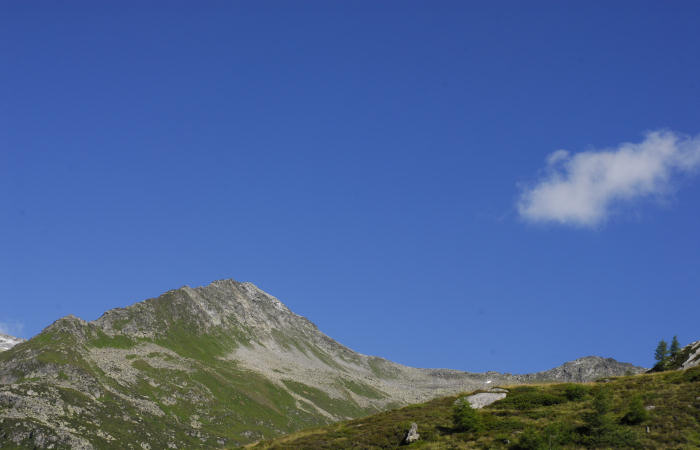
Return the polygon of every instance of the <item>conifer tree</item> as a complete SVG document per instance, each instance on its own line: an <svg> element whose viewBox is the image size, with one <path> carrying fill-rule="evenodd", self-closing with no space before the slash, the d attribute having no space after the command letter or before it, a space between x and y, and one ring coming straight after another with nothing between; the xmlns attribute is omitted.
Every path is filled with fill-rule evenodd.
<svg viewBox="0 0 700 450"><path fill-rule="evenodd" d="M658 344L655 353L655 359L659 364L664 365L667 359L668 355L668 346L665 340L661 340Z"/></svg>
<svg viewBox="0 0 700 450"><path fill-rule="evenodd" d="M680 352L680 345L676 335L674 336L671 343L670 348L670 354L673 358L674 357Z"/></svg>

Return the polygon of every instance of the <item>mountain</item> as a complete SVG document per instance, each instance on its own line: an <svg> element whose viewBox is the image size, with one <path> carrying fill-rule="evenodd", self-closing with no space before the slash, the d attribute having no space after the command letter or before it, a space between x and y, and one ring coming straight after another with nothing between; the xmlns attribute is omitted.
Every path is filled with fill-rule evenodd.
<svg viewBox="0 0 700 450"><path fill-rule="evenodd" d="M356 353L320 332L316 326L252 284L223 280L198 288L183 287L125 308L112 309L91 323L70 315L58 320L35 337L0 354L0 441L29 447L112 448L182 448L235 446L305 428L357 417L445 395L491 386L538 381L582 381L629 372L634 374L646 369L595 357L584 358L549 371L526 375L463 372L445 369L416 369L380 358Z"/></svg>
<svg viewBox="0 0 700 450"><path fill-rule="evenodd" d="M18 344L25 341L24 339L15 337L1 333L0 334L0 352L3 351L8 350Z"/></svg>

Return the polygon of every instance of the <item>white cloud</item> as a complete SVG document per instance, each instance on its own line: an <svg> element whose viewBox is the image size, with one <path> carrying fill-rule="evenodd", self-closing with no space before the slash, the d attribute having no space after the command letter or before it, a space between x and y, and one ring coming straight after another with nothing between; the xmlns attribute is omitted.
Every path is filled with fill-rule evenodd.
<svg viewBox="0 0 700 450"><path fill-rule="evenodd" d="M24 324L20 322L0 322L0 333L15 336L19 336L23 332Z"/></svg>
<svg viewBox="0 0 700 450"><path fill-rule="evenodd" d="M647 134L642 142L636 143L623 143L614 148L598 151L594 150L571 154L565 150L558 150L548 156L545 174L537 183L523 190L517 205L520 216L531 222L552 222L570 225L592 227L604 222L617 204L645 197L663 195L671 189L675 175L685 172L689 172L700 167L700 136L690 137L667 131L655 131Z"/></svg>

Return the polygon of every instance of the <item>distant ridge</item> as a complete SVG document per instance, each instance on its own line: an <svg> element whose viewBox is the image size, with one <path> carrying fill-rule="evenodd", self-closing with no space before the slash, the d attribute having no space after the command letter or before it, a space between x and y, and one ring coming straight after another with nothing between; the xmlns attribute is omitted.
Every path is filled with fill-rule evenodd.
<svg viewBox="0 0 700 450"><path fill-rule="evenodd" d="M416 369L377 357L358 354L322 333L313 323L289 310L282 302L251 284L221 279L206 286L194 288L186 286L124 308L110 310L91 323L70 315L57 320L34 338L0 354L0 443L43 448L56 444L73 448L101 448L115 446L148 448L156 443L172 448L208 448L239 445L308 427L361 416L395 407L496 384L515 384L534 381L588 381L600 377L640 372L645 369L599 357L582 358L547 371L526 375L463 372L449 369Z"/></svg>
<svg viewBox="0 0 700 450"><path fill-rule="evenodd" d="M19 338L12 336L6 334L0 333L0 352L8 350L18 344L25 341L25 339Z"/></svg>

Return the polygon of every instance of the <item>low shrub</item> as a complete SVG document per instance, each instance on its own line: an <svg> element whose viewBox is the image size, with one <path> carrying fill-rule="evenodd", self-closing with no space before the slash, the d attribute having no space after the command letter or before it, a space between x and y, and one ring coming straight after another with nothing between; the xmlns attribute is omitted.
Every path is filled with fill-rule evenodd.
<svg viewBox="0 0 700 450"><path fill-rule="evenodd" d="M533 427L526 428L520 436L518 440L511 448L519 450L535 450L557 448L561 445L569 444L575 439L573 431L570 426L560 423L555 423L549 425L543 429L537 429Z"/></svg>
<svg viewBox="0 0 700 450"><path fill-rule="evenodd" d="M637 396L630 402L629 408L627 412L621 419L621 423L628 425L634 425L639 424L648 419L649 413L644 407L641 397Z"/></svg>
<svg viewBox="0 0 700 450"><path fill-rule="evenodd" d="M566 397L559 395L542 391L537 389L533 389L529 387L519 387L512 389L506 398L494 404L494 408L503 409L509 409L526 410L543 406L549 406L563 403L567 401Z"/></svg>
<svg viewBox="0 0 700 450"><path fill-rule="evenodd" d="M576 384L572 384L566 386L564 393L565 397L570 401L579 401L586 397L589 391L589 388L585 386Z"/></svg>
<svg viewBox="0 0 700 450"><path fill-rule="evenodd" d="M465 397L460 397L455 403L453 411L453 416L454 428L459 431L477 431L481 429L483 425L482 417L479 412L471 406Z"/></svg>

